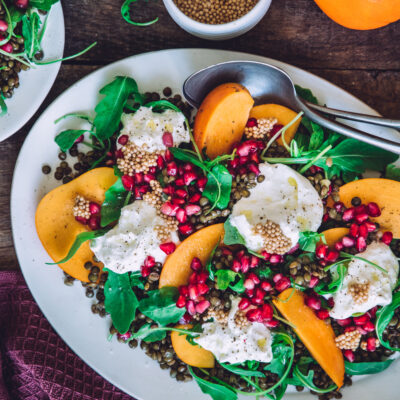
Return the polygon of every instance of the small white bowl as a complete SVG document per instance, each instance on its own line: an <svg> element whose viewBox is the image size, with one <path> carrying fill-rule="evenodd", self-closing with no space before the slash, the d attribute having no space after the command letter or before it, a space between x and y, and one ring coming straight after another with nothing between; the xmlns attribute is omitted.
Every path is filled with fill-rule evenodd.
<svg viewBox="0 0 400 400"><path fill-rule="evenodd" d="M201 23L192 19L183 13L175 4L173 0L163 0L165 6L170 15L177 24L184 30L193 35L204 39L215 40L224 40L233 38L242 35L251 29L264 17L270 6L272 0L260 0L253 9L239 19L228 23L216 25Z"/></svg>

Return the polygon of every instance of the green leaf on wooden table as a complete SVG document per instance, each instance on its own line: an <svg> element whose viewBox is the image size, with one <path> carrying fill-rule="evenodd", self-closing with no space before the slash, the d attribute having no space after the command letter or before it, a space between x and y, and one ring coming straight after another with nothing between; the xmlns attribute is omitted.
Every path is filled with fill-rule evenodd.
<svg viewBox="0 0 400 400"><path fill-rule="evenodd" d="M46 263L47 265L51 265L62 264L70 260L75 254L83 243L89 240L92 240L102 236L107 233L109 229L107 227L106 229L102 229L94 231L83 232L77 235L74 242L71 247L66 256L61 260L57 262L53 263Z"/></svg>
<svg viewBox="0 0 400 400"><path fill-rule="evenodd" d="M220 363L221 366L227 370L237 375L253 377L256 377L265 378L265 374L260 371L256 370L252 370L246 369L239 365L233 364Z"/></svg>
<svg viewBox="0 0 400 400"><path fill-rule="evenodd" d="M29 14L25 14L22 18L22 32L24 39L24 43L26 55L29 60L33 59L34 55L41 50L41 47L39 39L39 32L41 24L40 15L36 12L32 12Z"/></svg>
<svg viewBox="0 0 400 400"><path fill-rule="evenodd" d="M140 329L131 336L131 339L140 339L146 342L154 342L159 341L165 338L168 332L164 329L152 328L152 324L150 323L146 323L148 324L143 325Z"/></svg>
<svg viewBox="0 0 400 400"><path fill-rule="evenodd" d="M186 309L177 307L176 302L179 295L178 289L174 287L164 287L160 289L148 292L148 296L140 301L139 306L139 310L145 315L162 326L178 322L185 313Z"/></svg>
<svg viewBox="0 0 400 400"><path fill-rule="evenodd" d="M122 334L126 333L129 329L131 324L135 318L136 311L139 304L139 302L131 287L131 283L129 273L119 274L113 272L113 271L108 270L108 276L104 288L105 301L104 302L106 312L110 313L114 327Z"/></svg>
<svg viewBox="0 0 400 400"><path fill-rule="evenodd" d="M318 101L316 97L315 97L310 89L304 88L298 85L295 85L295 89L298 96L305 100L310 102L314 104L318 104Z"/></svg>
<svg viewBox="0 0 400 400"><path fill-rule="evenodd" d="M386 348L393 351L400 351L400 348L392 348L389 342L383 339L383 335L384 331L393 317L395 311L400 305L400 292L396 292L393 296L391 304L383 307L378 310L376 316L375 328L377 336L381 344Z"/></svg>
<svg viewBox="0 0 400 400"><path fill-rule="evenodd" d="M224 236L224 244L227 245L231 245L238 244L245 245L246 243L244 238L239 232L237 228L230 223L230 219L229 218L225 221L224 226L225 233Z"/></svg>
<svg viewBox="0 0 400 400"><path fill-rule="evenodd" d="M191 366L188 366L189 371L199 386L202 392L206 394L210 395L213 400L237 400L237 395L235 392L220 384L210 382L201 378L195 374Z"/></svg>
<svg viewBox="0 0 400 400"><path fill-rule="evenodd" d="M61 132L55 137L55 141L56 143L63 152L65 152L70 149L78 138L87 132L87 130L77 130L73 129L71 130L66 130Z"/></svg>
<svg viewBox="0 0 400 400"><path fill-rule="evenodd" d="M216 278L217 286L219 290L225 290L228 288L230 284L234 282L236 278L239 274L238 273L231 270L223 269L219 270L217 270L215 274Z"/></svg>
<svg viewBox="0 0 400 400"><path fill-rule="evenodd" d="M210 172L207 175L208 180L205 188L203 192L203 196L209 199L212 204L217 208L222 210L227 208L230 198L232 186L232 176L224 165L219 164L214 166Z"/></svg>
<svg viewBox="0 0 400 400"><path fill-rule="evenodd" d="M299 237L299 245L300 249L309 252L315 252L316 246L320 241L322 241L326 244L325 238L323 233L319 233L310 231L303 231L305 232L300 232Z"/></svg>
<svg viewBox="0 0 400 400"><path fill-rule="evenodd" d="M385 178L388 179L399 181L400 181L400 168L393 165L389 165L386 167Z"/></svg>
<svg viewBox="0 0 400 400"><path fill-rule="evenodd" d="M5 103L3 94L1 92L0 99L0 117L5 115L6 114L8 109L6 103Z"/></svg>
<svg viewBox="0 0 400 400"><path fill-rule="evenodd" d="M378 362L362 362L358 363L345 361L345 370L346 374L351 375L364 375L380 373L386 369L391 365L394 360L393 359L389 359L384 361Z"/></svg>
<svg viewBox="0 0 400 400"><path fill-rule="evenodd" d="M151 25L157 22L158 21L158 17L150 21L144 22L137 22L132 20L130 16L130 6L131 4L136 2L138 0L125 0L121 8L121 14L124 20L128 23L135 26L139 26L142 27Z"/></svg>
<svg viewBox="0 0 400 400"><path fill-rule="evenodd" d="M139 94L137 83L134 79L125 76L116 76L113 81L101 89L99 93L105 96L97 105L95 109L96 115L94 122L96 129L96 136L98 139L103 141L111 137L117 129L120 123L124 107L128 99L133 95Z"/></svg>
<svg viewBox="0 0 400 400"><path fill-rule="evenodd" d="M40 10L46 11L50 11L51 7L56 3L60 1L58 0L30 0L30 6L33 7L34 7Z"/></svg>

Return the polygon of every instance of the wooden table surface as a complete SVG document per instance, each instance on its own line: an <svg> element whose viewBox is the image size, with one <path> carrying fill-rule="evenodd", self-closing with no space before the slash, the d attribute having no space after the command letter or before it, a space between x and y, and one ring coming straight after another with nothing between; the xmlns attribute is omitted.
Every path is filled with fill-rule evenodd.
<svg viewBox="0 0 400 400"><path fill-rule="evenodd" d="M161 0L138 1L133 9L138 18L149 19L159 15L159 22L149 27L140 28L129 25L121 19L120 8L123 0L64 0L63 5L66 28L66 55L74 54L94 41L98 41L98 45L88 53L81 57L63 64L57 79L46 100L29 123L13 136L0 144L0 270L19 268L13 245L9 205L10 189L15 162L20 148L33 123L48 105L67 88L79 79L102 66L129 56L145 52L171 48L182 48L189 47L225 49L252 53L277 59L307 70L327 79L352 93L387 117L400 119L400 22L373 31L353 31L339 26L322 13L313 0L273 0L270 10L265 17L252 31L241 37L221 42L211 42L196 38L181 30L168 15Z"/></svg>

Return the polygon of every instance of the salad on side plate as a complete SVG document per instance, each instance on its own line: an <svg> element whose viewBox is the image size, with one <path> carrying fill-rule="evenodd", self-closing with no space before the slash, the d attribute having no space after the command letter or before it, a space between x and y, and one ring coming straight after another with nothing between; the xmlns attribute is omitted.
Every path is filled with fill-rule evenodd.
<svg viewBox="0 0 400 400"><path fill-rule="evenodd" d="M299 113L277 104L256 105L247 89L236 83L222 84L209 93L198 110L194 110L167 86L161 93L141 93L135 80L126 76L118 76L99 91L102 96L92 115L77 113L62 116L59 120L78 117L83 123L81 129L67 129L55 136L61 162L54 172L54 178L64 183L44 196L36 210L37 234L49 255L64 272L67 286L80 279L88 297L96 297L92 313L111 317L110 336L135 348L139 346L177 381L195 380L203 392L215 400L236 398L241 394L280 400L290 385L300 391L307 389L322 399L341 398L340 390L351 383L351 376L379 373L390 366L400 346L400 293L399 289L400 187L397 155L324 129ZM297 87L298 94L309 101L318 102L309 89ZM376 178L362 178L367 170L375 171ZM46 175L53 171L48 164L41 168Z"/></svg>

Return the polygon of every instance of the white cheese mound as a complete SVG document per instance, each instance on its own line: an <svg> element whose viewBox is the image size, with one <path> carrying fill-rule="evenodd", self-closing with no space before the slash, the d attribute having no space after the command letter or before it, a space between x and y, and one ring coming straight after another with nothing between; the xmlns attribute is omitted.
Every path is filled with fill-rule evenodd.
<svg viewBox="0 0 400 400"><path fill-rule="evenodd" d="M305 231L316 231L321 223L323 215L323 205L319 195L308 179L301 175L291 168L282 164L275 164L261 163L259 167L261 174L265 176L265 180L249 190L250 196L240 200L234 205L230 219L231 224L236 227L245 240L248 248L257 252L263 250L264 238L253 230L258 223L264 224L269 220L279 225L283 234L291 240L292 247L296 245L299 239L299 233Z"/></svg>
<svg viewBox="0 0 400 400"><path fill-rule="evenodd" d="M177 146L181 143L190 141L189 133L185 126L185 118L182 113L171 110L167 110L161 113L154 113L150 107L140 107L135 113L123 114L121 119L123 126L120 134L129 136L129 140L137 146L147 145L147 151L152 152L166 149L162 139L164 132L171 132L173 139L173 145Z"/></svg>
<svg viewBox="0 0 400 400"><path fill-rule="evenodd" d="M392 292L396 285L399 269L398 261L388 245L381 243L375 242L370 244L364 252L357 254L357 256L364 258L376 264L387 271L387 274L373 266L363 261L354 258L348 265L347 274L344 279L342 287L333 297L335 304L330 312L330 316L336 319L344 319L349 317L356 313L364 313L378 305L383 306L392 303ZM352 296L349 292L349 288L354 284L364 284L369 283L368 300L360 304L355 302Z"/></svg>
<svg viewBox="0 0 400 400"><path fill-rule="evenodd" d="M272 359L272 336L270 331L264 324L256 322L251 323L245 328L241 328L237 326L234 320L235 315L238 310L239 298L232 301L232 306L228 318L228 325L221 325L218 321L206 323L202 325L203 333L198 337L194 339L201 347L213 353L216 358L221 362L236 363L241 363L248 360L252 360L262 362L270 362Z"/></svg>
<svg viewBox="0 0 400 400"><path fill-rule="evenodd" d="M117 225L103 236L95 239L91 241L90 246L96 257L103 263L105 267L117 273L121 273L140 270L147 256L151 256L155 258L156 262L164 262L166 255L159 247L161 243L154 228L158 225L166 226L165 220L158 216L155 208L142 200L137 200L131 204L124 207L121 212L121 216ZM177 242L178 238L177 233L173 232L171 236L172 241Z"/></svg>

